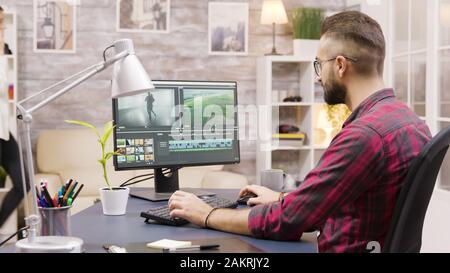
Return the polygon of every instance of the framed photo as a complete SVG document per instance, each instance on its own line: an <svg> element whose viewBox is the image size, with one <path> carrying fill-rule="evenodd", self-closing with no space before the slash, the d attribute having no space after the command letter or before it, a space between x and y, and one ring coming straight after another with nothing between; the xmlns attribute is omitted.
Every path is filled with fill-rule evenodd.
<svg viewBox="0 0 450 273"><path fill-rule="evenodd" d="M76 1L70 0L34 0L33 4L34 10L34 32L33 47L35 52L54 53L76 53Z"/></svg>
<svg viewBox="0 0 450 273"><path fill-rule="evenodd" d="M242 3L210 2L209 5L209 29L208 33L209 53L211 55L248 55L248 35L249 13L249 7L248 3Z"/></svg>
<svg viewBox="0 0 450 273"><path fill-rule="evenodd" d="M170 28L170 0L117 0L117 31L122 32L151 32L168 33Z"/></svg>

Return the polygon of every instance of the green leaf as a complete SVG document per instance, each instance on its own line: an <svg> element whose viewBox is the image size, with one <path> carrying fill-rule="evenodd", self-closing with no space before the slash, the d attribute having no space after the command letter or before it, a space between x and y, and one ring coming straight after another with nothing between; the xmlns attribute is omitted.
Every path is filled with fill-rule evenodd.
<svg viewBox="0 0 450 273"><path fill-rule="evenodd" d="M73 120L67 120L64 122L69 123L79 125L92 129L97 130L95 126L94 126L89 123L81 121Z"/></svg>
<svg viewBox="0 0 450 273"><path fill-rule="evenodd" d="M105 155L105 159L106 161L110 159L113 155L112 153L108 153Z"/></svg>
<svg viewBox="0 0 450 273"><path fill-rule="evenodd" d="M104 133L108 132L113 126L113 121L109 121L107 122L106 122L103 128Z"/></svg>
<svg viewBox="0 0 450 273"><path fill-rule="evenodd" d="M106 152L105 159L106 161L110 159L113 155L122 155L122 154L115 152L108 152L107 154Z"/></svg>
<svg viewBox="0 0 450 273"><path fill-rule="evenodd" d="M112 126L112 122L111 121L111 126L106 127L106 125L104 129L107 129L107 131L105 131L105 133L101 140L104 145L110 136L112 132L115 127L116 126Z"/></svg>
<svg viewBox="0 0 450 273"><path fill-rule="evenodd" d="M106 169L106 164L109 159L111 159L112 156L117 155L122 155L119 153L115 152L111 152L105 153L106 140L107 141L108 140L116 126L114 125L113 121L109 121L104 125L103 130L103 136L102 136L97 128L93 125L89 123L81 121L73 120L67 120L64 122L68 123L82 126L90 129L95 132L95 133L98 137L97 141L98 141L101 146L102 150L102 158L97 160L101 165L103 169L103 176L108 187L111 188L111 186L108 180Z"/></svg>
<svg viewBox="0 0 450 273"><path fill-rule="evenodd" d="M83 126L85 127L93 130L99 138L101 138L99 132L97 128L91 124L86 122L74 120L67 120L64 122L68 123Z"/></svg>

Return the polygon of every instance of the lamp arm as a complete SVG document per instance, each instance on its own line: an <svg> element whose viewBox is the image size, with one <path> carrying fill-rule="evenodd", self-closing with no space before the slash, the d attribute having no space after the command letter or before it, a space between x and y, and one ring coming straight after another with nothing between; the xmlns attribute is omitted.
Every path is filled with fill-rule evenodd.
<svg viewBox="0 0 450 273"><path fill-rule="evenodd" d="M38 233L37 228L40 222L39 214L37 206L37 191L36 193L34 174L35 172L32 154L31 135L31 124L33 120L32 113L38 110L74 88L98 73L104 70L109 66L126 57L131 53L127 51L123 51L108 60L92 66L60 82L55 84L50 87L38 92L39 95L47 91L72 79L85 73L90 70L91 71L60 90L51 96L45 99L31 108L27 109L22 105L26 102L37 95L33 95L19 102L16 107L19 114L18 114L17 118L23 121L24 127L25 154L26 156L25 161L22 154L23 150L21 145L22 141L22 137L20 133L18 141L21 153L20 157L21 161L22 181L24 189L24 195L26 214L27 215L25 219L26 223L29 227L28 232L28 238L29 242L34 242ZM27 184L25 174L25 167L27 168L30 184L31 197L32 201L30 210L27 189Z"/></svg>
<svg viewBox="0 0 450 273"><path fill-rule="evenodd" d="M26 113L30 114L39 109L58 98L64 94L98 73L104 70L111 65L120 60L128 56L130 52L123 51L108 60L94 65L84 70L73 75L68 78L57 83L43 90L38 92L38 94L33 95L19 102L18 105L19 110L25 110L25 112L21 111L22 115ZM49 90L66 82L90 70L90 72L61 89L57 92L29 109L24 109L23 104L32 98Z"/></svg>
<svg viewBox="0 0 450 273"><path fill-rule="evenodd" d="M95 64L67 78L48 87L18 102L18 104L23 104L28 101L48 91L53 89L58 86L83 74L93 69L99 65L100 64Z"/></svg>

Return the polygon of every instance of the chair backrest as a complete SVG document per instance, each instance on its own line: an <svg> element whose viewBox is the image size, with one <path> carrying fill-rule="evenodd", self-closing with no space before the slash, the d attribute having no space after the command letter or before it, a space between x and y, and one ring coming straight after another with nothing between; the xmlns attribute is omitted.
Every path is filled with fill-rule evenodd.
<svg viewBox="0 0 450 273"><path fill-rule="evenodd" d="M450 126L438 134L426 145L418 156L414 160L404 182L394 212L389 231L386 238L383 248L383 252L392 253L419 253L422 242L422 232L425 215L433 192L437 176L450 143Z"/></svg>

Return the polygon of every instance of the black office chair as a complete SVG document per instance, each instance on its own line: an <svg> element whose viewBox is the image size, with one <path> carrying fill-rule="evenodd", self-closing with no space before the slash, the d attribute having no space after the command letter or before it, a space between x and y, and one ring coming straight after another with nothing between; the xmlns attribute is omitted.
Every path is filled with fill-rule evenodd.
<svg viewBox="0 0 450 273"><path fill-rule="evenodd" d="M382 252L387 253L419 253L422 242L422 232L424 219L440 168L449 146L450 142L450 126L438 134L425 146L417 158L413 161L410 169L407 175L396 205L390 227Z"/></svg>

